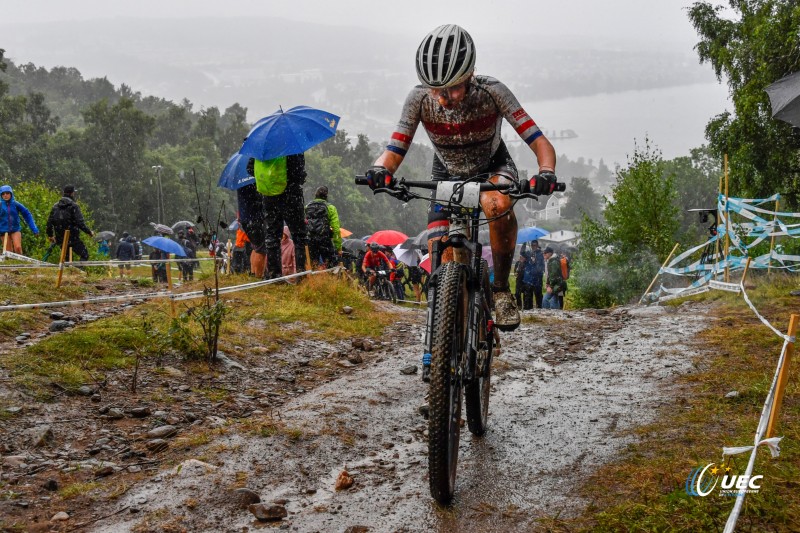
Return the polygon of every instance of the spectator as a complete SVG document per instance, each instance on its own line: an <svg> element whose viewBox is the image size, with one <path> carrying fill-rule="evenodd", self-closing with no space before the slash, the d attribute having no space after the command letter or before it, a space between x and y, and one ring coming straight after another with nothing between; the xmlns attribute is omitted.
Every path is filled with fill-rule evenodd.
<svg viewBox="0 0 800 533"><path fill-rule="evenodd" d="M282 272L284 276L297 273L295 259L295 246L288 227L284 226L282 235L281 248Z"/></svg>
<svg viewBox="0 0 800 533"><path fill-rule="evenodd" d="M548 309L562 309L562 304L559 297L559 293L563 293L566 289L566 284L563 279L560 261L557 254L555 254L553 248L547 246L542 253L546 262L546 293L543 299L543 308Z"/></svg>
<svg viewBox="0 0 800 533"><path fill-rule="evenodd" d="M524 250L520 261L521 267L520 272L522 276L517 278L518 290L521 295L523 310L532 310L534 302L534 290L533 286L535 277L535 266L531 251Z"/></svg>
<svg viewBox="0 0 800 533"><path fill-rule="evenodd" d="M309 251L312 262L318 263L322 266L329 268L335 265L342 254L342 242L338 212L335 206L327 202L329 192L327 186L320 186L315 193L315 199L305 206L307 224L309 235Z"/></svg>
<svg viewBox="0 0 800 533"><path fill-rule="evenodd" d="M233 253L233 273L245 273L250 271L250 261L247 252L249 241L246 233L245 233L240 225L236 231L236 238Z"/></svg>
<svg viewBox="0 0 800 533"><path fill-rule="evenodd" d="M537 308L542 308L543 293L542 292L543 278L545 270L545 260L542 251L539 246L538 240L533 240L531 243L531 258L533 265L533 277L532 288Z"/></svg>
<svg viewBox="0 0 800 533"><path fill-rule="evenodd" d="M267 275L271 278L282 277L281 244L284 224L288 226L295 246L295 266L298 271L306 271L306 247L308 243L302 186L307 175L305 169L305 159L303 153L267 161L251 159L248 165L248 171L256 177L258 191L263 195L262 202L265 217L266 237Z"/></svg>
<svg viewBox="0 0 800 533"><path fill-rule="evenodd" d="M90 254L80 238L80 231L86 232L89 236L94 236L93 232L85 223L81 209L75 201L74 196L77 190L73 185L67 185L63 190L63 196L53 207L47 220L46 233L50 242L62 244L65 231L70 230L68 246L77 254L81 261L87 261Z"/></svg>
<svg viewBox="0 0 800 533"><path fill-rule="evenodd" d="M518 259L514 267L514 272L516 280L515 297L518 309L522 307L522 296L524 287L523 282L524 271L529 257L524 243Z"/></svg>
<svg viewBox="0 0 800 533"><path fill-rule="evenodd" d="M186 259L196 259L196 244L185 235L183 231L178 231L178 241L186 253ZM195 263L195 261L185 261L177 263L180 272L182 281L193 281L193 274Z"/></svg>
<svg viewBox="0 0 800 533"><path fill-rule="evenodd" d="M263 278L265 273L267 252L266 247L266 216L264 202L264 196L258 192L256 185L252 183L237 190L237 195L240 226L251 243L252 249L250 256L250 270L257 278ZM252 172L249 166L247 171Z"/></svg>
<svg viewBox="0 0 800 533"><path fill-rule="evenodd" d="M135 259L136 254L134 245L131 238L127 232L123 232L122 237L118 244L115 256L117 260L126 262L119 265L119 272L120 278L124 278L126 271L130 279L132 271L131 264L128 262Z"/></svg>
<svg viewBox="0 0 800 533"><path fill-rule="evenodd" d="M22 255L20 215L21 214L26 224L32 231L34 235L38 235L39 231L29 210L22 204L15 200L12 187L8 185L0 186L0 195L2 210L0 214L0 236L3 240L6 251L11 249L16 254Z"/></svg>

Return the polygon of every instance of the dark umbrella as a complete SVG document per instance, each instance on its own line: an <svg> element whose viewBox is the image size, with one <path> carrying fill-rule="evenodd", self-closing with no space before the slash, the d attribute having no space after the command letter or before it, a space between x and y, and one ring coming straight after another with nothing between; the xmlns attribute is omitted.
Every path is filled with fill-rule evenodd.
<svg viewBox="0 0 800 533"><path fill-rule="evenodd" d="M262 160L268 160L283 156L302 153L312 147L334 136L339 121L339 117L328 112L305 106L297 106L285 112L282 109L260 120L253 126L239 151L242 155Z"/></svg>
<svg viewBox="0 0 800 533"><path fill-rule="evenodd" d="M800 71L780 79L765 89L769 97L773 113L772 116L777 119L787 122L793 126L800 127Z"/></svg>
<svg viewBox="0 0 800 533"><path fill-rule="evenodd" d="M110 240L116 235L113 232L109 231L103 231L96 234L95 233L94 239L95 241Z"/></svg>
<svg viewBox="0 0 800 533"><path fill-rule="evenodd" d="M360 251L365 251L367 246L365 242L359 239L342 239L342 245L343 249L356 253Z"/></svg>
<svg viewBox="0 0 800 533"><path fill-rule="evenodd" d="M156 223L151 222L150 225L154 227L155 231L162 234L173 235L174 231L168 226L162 224Z"/></svg>
<svg viewBox="0 0 800 533"><path fill-rule="evenodd" d="M401 249L410 250L427 250L428 246L429 235L429 231L426 229L421 232L415 236L407 239L403 243L399 245Z"/></svg>
<svg viewBox="0 0 800 533"><path fill-rule="evenodd" d="M190 221L185 220L183 221L179 221L175 223L171 226L171 229L175 232L189 228L191 228L196 227L194 223Z"/></svg>
<svg viewBox="0 0 800 533"><path fill-rule="evenodd" d="M176 242L164 237L152 236L142 240L143 243L159 250L179 256L186 257L186 253L181 245Z"/></svg>
<svg viewBox="0 0 800 533"><path fill-rule="evenodd" d="M251 183L255 183L255 177L247 174L247 164L251 156L236 153L230 158L222 172L218 181L218 186L232 190L236 190Z"/></svg>

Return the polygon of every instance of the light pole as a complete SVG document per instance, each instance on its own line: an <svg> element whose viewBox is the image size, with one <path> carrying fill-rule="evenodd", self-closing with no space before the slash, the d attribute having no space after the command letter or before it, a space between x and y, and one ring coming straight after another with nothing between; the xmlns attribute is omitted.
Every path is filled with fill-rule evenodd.
<svg viewBox="0 0 800 533"><path fill-rule="evenodd" d="M161 183L161 173L163 166L159 165L155 165L151 167L156 171L157 181L157 222L162 224L162 219L164 215L163 195Z"/></svg>

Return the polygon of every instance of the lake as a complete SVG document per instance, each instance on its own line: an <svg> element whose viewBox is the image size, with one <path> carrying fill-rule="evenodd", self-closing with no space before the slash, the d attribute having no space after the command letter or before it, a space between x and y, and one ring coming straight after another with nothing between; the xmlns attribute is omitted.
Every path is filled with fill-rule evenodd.
<svg viewBox="0 0 800 533"><path fill-rule="evenodd" d="M524 107L544 131L572 129L578 134L577 138L552 141L557 152L574 160L581 157L598 161L601 157L612 170L614 163L626 164L626 154L632 154L635 140L642 145L646 134L662 152L665 159L689 154L689 150L705 143L705 127L712 116L732 108L725 85L707 83L703 84L649 90L635 91L523 103ZM504 134L510 136L512 129L505 123Z"/></svg>

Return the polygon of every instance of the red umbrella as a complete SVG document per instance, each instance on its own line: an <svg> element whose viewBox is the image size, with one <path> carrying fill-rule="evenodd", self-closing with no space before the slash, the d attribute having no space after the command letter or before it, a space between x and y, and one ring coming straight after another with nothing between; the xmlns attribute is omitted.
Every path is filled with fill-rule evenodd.
<svg viewBox="0 0 800 533"><path fill-rule="evenodd" d="M366 243L376 243L382 246L395 246L405 242L408 238L408 236L401 232L393 230L383 230L376 232L367 239Z"/></svg>
<svg viewBox="0 0 800 533"><path fill-rule="evenodd" d="M419 264L420 269L421 268L430 274L431 272L431 262L429 254L425 254Z"/></svg>

